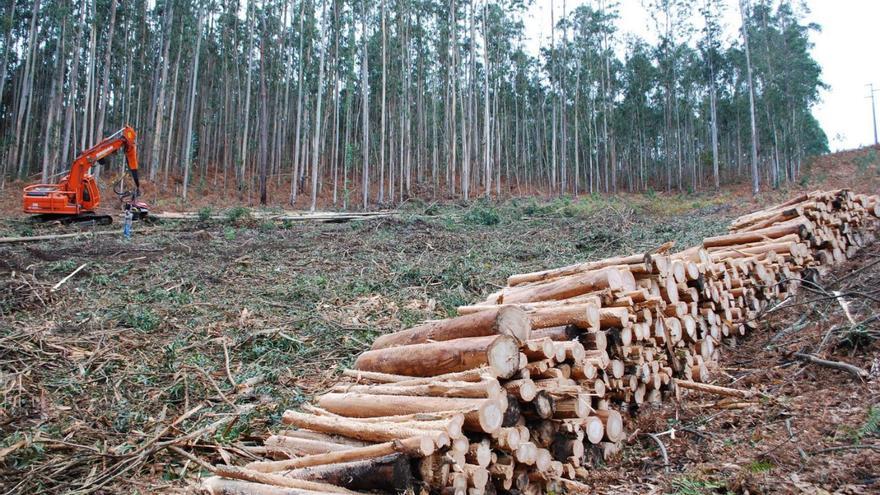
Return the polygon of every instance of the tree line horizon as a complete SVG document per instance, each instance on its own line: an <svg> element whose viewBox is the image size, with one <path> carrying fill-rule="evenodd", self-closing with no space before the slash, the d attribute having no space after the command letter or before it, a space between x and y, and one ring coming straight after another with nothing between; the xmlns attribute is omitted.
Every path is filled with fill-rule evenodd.
<svg viewBox="0 0 880 495"><path fill-rule="evenodd" d="M715 190L725 184L749 181L753 192L799 181L806 158L828 151L827 137L811 112L824 86L809 36L820 27L803 21L807 10L798 0L699 0L644 0L656 42L618 31L619 10L615 1L593 0L566 11L564 0L547 0L564 14L551 19L550 41L530 55L523 22L530 0L125 0L0 0L3 43L0 76L0 180L56 181L76 155L126 123L137 129L142 175L160 191L187 199L195 188L209 187L265 204L270 200L315 209L318 199L344 209L396 204L412 197L461 199L515 196L537 191L557 195L596 193ZM729 11L737 13L736 37L725 37L722 20ZM95 166L92 173L107 177L114 172Z"/></svg>

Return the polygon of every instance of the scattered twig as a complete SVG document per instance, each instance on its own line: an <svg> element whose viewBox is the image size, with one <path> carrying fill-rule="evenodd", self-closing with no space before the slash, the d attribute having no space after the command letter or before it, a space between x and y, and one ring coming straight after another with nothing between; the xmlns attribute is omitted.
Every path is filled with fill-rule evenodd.
<svg viewBox="0 0 880 495"><path fill-rule="evenodd" d="M643 432L640 434L649 437L656 443L658 447L664 462L664 468L667 473L670 472L669 461L667 451L664 444L658 436L652 433Z"/></svg>
<svg viewBox="0 0 880 495"><path fill-rule="evenodd" d="M65 234L43 235L39 236L19 237L12 237L0 238L0 244L24 243L31 242L47 241L51 240L72 238L83 237L83 236L120 234L120 230L106 230L104 231L97 231L81 232Z"/></svg>
<svg viewBox="0 0 880 495"><path fill-rule="evenodd" d="M858 445L840 446L832 447L811 451L810 454L818 454L836 451L855 450L869 449L871 450L880 451L880 445L869 445Z"/></svg>
<svg viewBox="0 0 880 495"><path fill-rule="evenodd" d="M849 305L850 303L843 298L843 294L839 291L831 291L836 296L838 301L851 325L856 325L856 322L852 316L849 309Z"/></svg>
<svg viewBox="0 0 880 495"><path fill-rule="evenodd" d="M846 363L822 359L810 354L796 353L793 355L800 360L819 365L847 372L862 380L866 379L868 376L868 372L856 366Z"/></svg>
<svg viewBox="0 0 880 495"><path fill-rule="evenodd" d="M708 384L695 382L687 380L676 379L675 382L679 387L712 394L730 397L736 397L746 399L750 399L756 396L754 392Z"/></svg>
<svg viewBox="0 0 880 495"><path fill-rule="evenodd" d="M211 464L175 445L171 445L167 448L174 452L199 465L210 472L215 473L217 469Z"/></svg>
<svg viewBox="0 0 880 495"><path fill-rule="evenodd" d="M62 279L56 284L51 288L50 292L54 292L58 290L61 286L74 276L88 265L88 263L83 263L77 268L72 272Z"/></svg>
<svg viewBox="0 0 880 495"><path fill-rule="evenodd" d="M12 453L16 450L24 446L28 443L27 439L23 439L5 448L0 449L0 462L8 455Z"/></svg>
<svg viewBox="0 0 880 495"><path fill-rule="evenodd" d="M224 354L225 364L225 369L227 377L230 383L235 390L237 388L237 384L232 375L230 368L230 361L228 349L226 343L225 338L221 338L221 342Z"/></svg>

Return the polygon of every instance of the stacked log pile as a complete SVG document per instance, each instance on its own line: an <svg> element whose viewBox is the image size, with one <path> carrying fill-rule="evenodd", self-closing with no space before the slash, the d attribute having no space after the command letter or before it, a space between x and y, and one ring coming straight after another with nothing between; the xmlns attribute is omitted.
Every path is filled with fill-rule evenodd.
<svg viewBox="0 0 880 495"><path fill-rule="evenodd" d="M507 286L479 304L459 308L459 317L430 322L378 338L344 375L354 380L334 387L301 412L286 411L282 422L292 427L268 438L262 451L276 460L256 461L242 468L223 466L204 485L209 493L245 494L340 493L399 490L414 484L426 492L478 495L488 492L536 493L589 490L582 483L591 464L616 456L625 437L624 418L629 409L644 403L660 403L679 387L748 398L750 391L728 389L707 384L724 342L733 343L754 328L759 312L821 276L831 265L846 259L875 238L880 212L879 198L839 190L806 194L782 204L735 219L728 234L705 239L701 245L676 253L658 252L613 258L509 277Z"/></svg>

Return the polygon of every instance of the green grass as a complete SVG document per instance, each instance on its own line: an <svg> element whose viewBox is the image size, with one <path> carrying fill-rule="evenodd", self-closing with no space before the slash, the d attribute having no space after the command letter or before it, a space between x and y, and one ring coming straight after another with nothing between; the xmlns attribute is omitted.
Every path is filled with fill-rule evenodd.
<svg viewBox="0 0 880 495"><path fill-rule="evenodd" d="M671 485L673 490L672 495L707 495L721 493L728 493L726 489L726 484L716 481L702 479L686 476L682 476L672 480Z"/></svg>
<svg viewBox="0 0 880 495"><path fill-rule="evenodd" d="M49 267L50 272L56 272L67 273L71 272L79 266L76 260L69 259L52 262Z"/></svg>
<svg viewBox="0 0 880 495"><path fill-rule="evenodd" d="M160 326L160 318L151 308L136 306L138 307L127 308L121 312L118 317L119 324L125 327L131 328L143 333L149 333L154 331Z"/></svg>
<svg viewBox="0 0 880 495"><path fill-rule="evenodd" d="M750 463L747 468L750 472L758 474L761 473L765 473L771 471L774 467L773 463L768 460L757 460Z"/></svg>
<svg viewBox="0 0 880 495"><path fill-rule="evenodd" d="M872 405L869 409L868 414L864 423L858 430L858 439L860 443L865 437L880 435L880 406Z"/></svg>

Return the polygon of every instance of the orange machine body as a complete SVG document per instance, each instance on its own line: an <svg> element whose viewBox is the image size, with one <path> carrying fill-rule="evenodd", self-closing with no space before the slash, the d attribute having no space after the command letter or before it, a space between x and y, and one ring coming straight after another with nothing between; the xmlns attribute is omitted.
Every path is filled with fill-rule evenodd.
<svg viewBox="0 0 880 495"><path fill-rule="evenodd" d="M34 214L74 216L94 211L100 204L100 193L96 179L88 173L94 163L103 160L121 149L125 151L126 161L136 186L140 187L137 174L138 162L136 144L136 134L133 128L126 126L76 157L69 172L56 184L36 184L25 187L23 194L23 208L25 213Z"/></svg>

